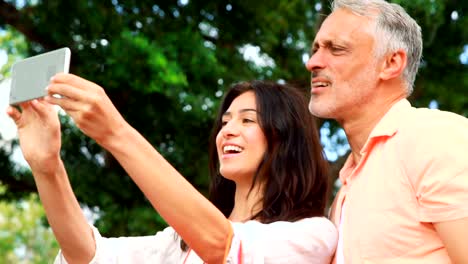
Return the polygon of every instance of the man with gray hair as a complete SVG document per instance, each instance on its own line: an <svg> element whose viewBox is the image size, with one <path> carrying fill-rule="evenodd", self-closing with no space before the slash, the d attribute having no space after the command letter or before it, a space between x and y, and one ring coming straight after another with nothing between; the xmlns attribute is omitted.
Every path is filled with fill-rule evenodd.
<svg viewBox="0 0 468 264"><path fill-rule="evenodd" d="M333 11L323 23L313 43L313 54L305 66L312 74L310 108L312 114L322 118L334 119L343 127L352 151L339 175L342 185L331 209L331 217L340 230L339 242L335 258L336 263L425 263L468 263L468 119L452 113L436 110L413 108L406 98L411 94L422 52L421 28L400 6L381 0L336 0L333 4Z"/></svg>

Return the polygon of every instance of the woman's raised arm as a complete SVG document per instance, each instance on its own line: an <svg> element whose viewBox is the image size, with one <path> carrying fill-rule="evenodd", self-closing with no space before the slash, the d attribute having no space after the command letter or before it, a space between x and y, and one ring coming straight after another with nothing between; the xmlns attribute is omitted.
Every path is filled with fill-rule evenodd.
<svg viewBox="0 0 468 264"><path fill-rule="evenodd" d="M7 110L8 115L14 120L17 127L21 149L26 160L30 166L36 183L40 198L45 209L48 221L51 226L64 255L69 263L88 263L94 255L95 245L90 226L89 226L70 185L69 180L60 156L61 139L59 118L53 106L45 102L35 100L21 104L21 112L17 109L10 106Z"/></svg>
<svg viewBox="0 0 468 264"><path fill-rule="evenodd" d="M94 139L111 153L120 163L134 181L144 193L153 206L199 256L207 263L222 263L231 241L232 227L224 215L200 193L161 156L147 140L124 120L101 87L91 82L71 74L58 74L52 79L52 83L48 88L50 94L58 94L64 97L58 98L51 96L46 97L46 101L60 106L72 117L79 128L88 136Z"/></svg>

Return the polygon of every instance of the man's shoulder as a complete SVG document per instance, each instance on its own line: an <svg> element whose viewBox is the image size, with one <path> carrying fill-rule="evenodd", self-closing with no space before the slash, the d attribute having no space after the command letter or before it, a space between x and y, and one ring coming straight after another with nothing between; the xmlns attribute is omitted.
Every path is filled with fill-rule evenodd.
<svg viewBox="0 0 468 264"><path fill-rule="evenodd" d="M434 119L437 120L443 120L448 119L456 121L464 122L468 122L467 118L459 114L452 112L443 110L426 108L421 108L413 107L411 108L414 113L415 117L428 118Z"/></svg>
<svg viewBox="0 0 468 264"><path fill-rule="evenodd" d="M398 151L398 159L399 163L412 183L416 186L429 179L429 182L444 182L448 180L445 177L452 177L461 171L466 171L468 160L466 153L468 146L468 119L460 115L450 112L433 109L411 107L402 118L398 131L391 140L392 144Z"/></svg>
<svg viewBox="0 0 468 264"><path fill-rule="evenodd" d="M434 109L407 107L404 112L400 112L397 121L397 127L395 135L391 137L390 142L402 150L401 154L407 159L407 156L429 154L436 156L441 155L445 155L449 152L459 153L465 151L468 147L468 119L460 115L451 112Z"/></svg>
<svg viewBox="0 0 468 264"><path fill-rule="evenodd" d="M445 135L455 130L460 130L468 133L468 119L461 115L452 112L435 109L410 107L402 117L400 128L401 132L416 134L422 136L427 135L432 136L440 133Z"/></svg>

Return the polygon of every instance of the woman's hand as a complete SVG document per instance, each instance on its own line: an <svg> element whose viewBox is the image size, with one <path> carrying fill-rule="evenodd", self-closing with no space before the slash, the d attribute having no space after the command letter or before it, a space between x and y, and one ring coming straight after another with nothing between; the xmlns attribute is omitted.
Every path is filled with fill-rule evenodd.
<svg viewBox="0 0 468 264"><path fill-rule="evenodd" d="M7 110L8 115L14 120L17 127L22 151L25 158L29 164L35 179L37 188L49 222L59 243L63 253L69 263L89 263L95 254L95 242L90 228L70 185L66 171L60 158L61 136L58 115L54 106L43 100L33 100L33 101L20 104L21 111L11 106Z"/></svg>
<svg viewBox="0 0 468 264"><path fill-rule="evenodd" d="M50 103L58 105L68 113L73 119L79 129L88 136L92 138L106 148L106 142L112 141L113 136L119 131L126 122L106 94L103 88L94 83L72 74L65 74L61 73L56 75L52 78L51 83L48 87L49 96L45 96L45 100ZM55 94L62 96L60 97L52 96Z"/></svg>
<svg viewBox="0 0 468 264"><path fill-rule="evenodd" d="M17 127L21 149L26 160L33 170L42 173L48 174L48 172L54 171L59 163L60 157L61 138L60 125L56 109L50 104L41 100L35 100L20 104L21 111L15 107L9 106L6 113L13 119Z"/></svg>

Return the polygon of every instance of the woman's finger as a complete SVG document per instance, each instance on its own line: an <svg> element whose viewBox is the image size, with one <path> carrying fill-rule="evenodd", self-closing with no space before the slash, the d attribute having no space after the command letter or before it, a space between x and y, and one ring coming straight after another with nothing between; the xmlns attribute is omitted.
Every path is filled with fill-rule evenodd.
<svg viewBox="0 0 468 264"><path fill-rule="evenodd" d="M76 101L83 101L86 99L87 93L84 91L74 86L68 84L60 83L51 83L46 89L49 95L54 96L54 95L58 95L64 97L69 98Z"/></svg>
<svg viewBox="0 0 468 264"><path fill-rule="evenodd" d="M31 107L31 103L29 100L28 102L24 102L19 104L19 108L21 109L21 112L18 108L11 106L7 109L7 113L13 120L18 128L22 127L23 125L27 123L30 118L35 115L35 110Z"/></svg>
<svg viewBox="0 0 468 264"><path fill-rule="evenodd" d="M71 111L78 111L84 108L85 103L75 100L74 100L68 97L63 97L59 98L49 95L44 97L44 99L47 103L60 106L63 110L67 112L67 113Z"/></svg>
<svg viewBox="0 0 468 264"><path fill-rule="evenodd" d="M21 112L16 108L12 106L8 106L7 111L7 115L16 123L14 124L18 124L18 123L21 118Z"/></svg>
<svg viewBox="0 0 468 264"><path fill-rule="evenodd" d="M73 86L79 89L97 89L99 86L96 84L73 74L67 73L58 73L51 78L51 83L53 84L55 83L60 84L58 83L67 84Z"/></svg>
<svg viewBox="0 0 468 264"><path fill-rule="evenodd" d="M43 99L37 99L31 101L31 105L32 107L38 115L42 118L47 118L49 113L52 112L55 114L58 112L52 107L54 106L50 104Z"/></svg>

